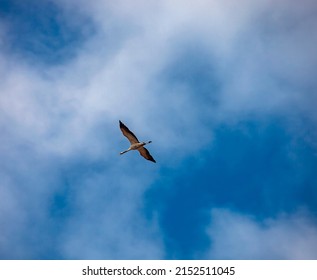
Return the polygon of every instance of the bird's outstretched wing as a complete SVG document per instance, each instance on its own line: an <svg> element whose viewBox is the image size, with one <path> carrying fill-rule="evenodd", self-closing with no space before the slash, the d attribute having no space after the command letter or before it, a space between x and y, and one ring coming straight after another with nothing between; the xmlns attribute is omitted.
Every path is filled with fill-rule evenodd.
<svg viewBox="0 0 317 280"><path fill-rule="evenodd" d="M125 126L119 119L119 122L120 128L124 136L127 137L131 144L139 143L139 141L132 131L131 132L127 126Z"/></svg>
<svg viewBox="0 0 317 280"><path fill-rule="evenodd" d="M142 147L138 149L139 152L141 156L142 156L146 159L155 163L156 163L156 162L147 149L143 147Z"/></svg>

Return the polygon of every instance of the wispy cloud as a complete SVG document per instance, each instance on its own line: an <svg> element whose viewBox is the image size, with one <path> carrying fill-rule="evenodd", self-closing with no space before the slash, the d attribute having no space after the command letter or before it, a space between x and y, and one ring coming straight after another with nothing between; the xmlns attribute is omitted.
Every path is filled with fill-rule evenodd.
<svg viewBox="0 0 317 280"><path fill-rule="evenodd" d="M208 231L212 244L210 250L207 255L207 258L218 259L317 259L317 225L315 220L308 214L302 211L294 214L285 214L271 219L258 220L250 215L239 213L225 209L212 209L212 219Z"/></svg>

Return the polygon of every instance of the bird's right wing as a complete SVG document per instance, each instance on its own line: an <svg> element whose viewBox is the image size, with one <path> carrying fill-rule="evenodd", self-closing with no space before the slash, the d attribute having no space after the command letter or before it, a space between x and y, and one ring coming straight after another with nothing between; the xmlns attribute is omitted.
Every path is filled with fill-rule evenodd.
<svg viewBox="0 0 317 280"><path fill-rule="evenodd" d="M147 149L143 147L139 148L138 150L141 155L142 156L146 159L155 163L156 163L156 162Z"/></svg>
<svg viewBox="0 0 317 280"><path fill-rule="evenodd" d="M132 131L131 132L127 126L125 126L119 119L119 122L120 128L124 136L127 137L131 144L139 143L139 141Z"/></svg>

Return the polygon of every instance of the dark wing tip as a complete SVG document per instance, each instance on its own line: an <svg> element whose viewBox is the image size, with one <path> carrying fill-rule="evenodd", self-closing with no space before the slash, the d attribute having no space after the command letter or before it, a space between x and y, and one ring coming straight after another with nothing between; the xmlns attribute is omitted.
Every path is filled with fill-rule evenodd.
<svg viewBox="0 0 317 280"><path fill-rule="evenodd" d="M128 132L129 130L125 124L120 120L119 121L119 125L121 129L126 129Z"/></svg>
<svg viewBox="0 0 317 280"><path fill-rule="evenodd" d="M119 120L120 128L124 136L127 137L131 144L132 143L138 143L139 141L138 139L130 129L129 131L129 128L123 123Z"/></svg>
<svg viewBox="0 0 317 280"><path fill-rule="evenodd" d="M141 155L142 156L146 159L155 163L156 163L155 159L154 159L147 149L143 147L139 148L141 149L138 149Z"/></svg>
<svg viewBox="0 0 317 280"><path fill-rule="evenodd" d="M157 162L155 160L150 153L148 151L147 158L146 159L155 163Z"/></svg>
<svg viewBox="0 0 317 280"><path fill-rule="evenodd" d="M155 159L150 155L148 155L148 157L146 159L155 163L156 163Z"/></svg>

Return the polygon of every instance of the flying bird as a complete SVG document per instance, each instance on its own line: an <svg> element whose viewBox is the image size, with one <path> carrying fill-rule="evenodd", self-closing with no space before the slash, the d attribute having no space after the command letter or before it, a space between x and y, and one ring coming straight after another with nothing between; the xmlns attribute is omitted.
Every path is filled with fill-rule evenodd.
<svg viewBox="0 0 317 280"><path fill-rule="evenodd" d="M146 159L155 163L156 162L149 152L144 146L152 142L153 141L143 142L139 142L139 141L132 131L130 131L128 127L125 125L119 120L119 125L122 132L125 137L127 137L130 142L130 147L126 150L122 152L120 152L120 155L132 150L138 150L141 156L142 156Z"/></svg>

